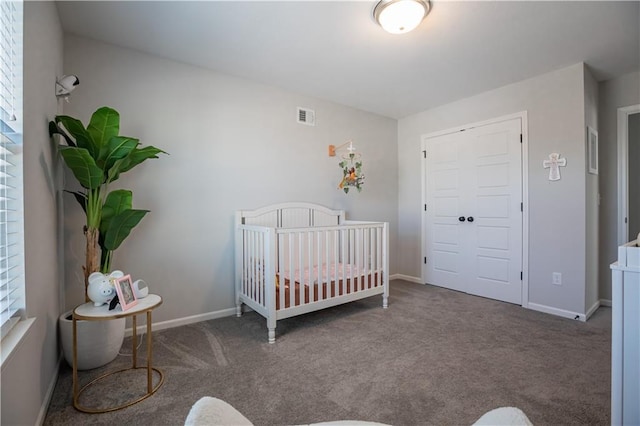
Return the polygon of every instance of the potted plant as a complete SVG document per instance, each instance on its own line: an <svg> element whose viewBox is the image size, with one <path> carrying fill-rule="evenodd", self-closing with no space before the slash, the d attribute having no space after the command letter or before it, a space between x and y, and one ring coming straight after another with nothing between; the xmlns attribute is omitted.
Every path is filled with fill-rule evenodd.
<svg viewBox="0 0 640 426"><path fill-rule="evenodd" d="M91 273L99 271L107 275L111 270L113 253L149 211L132 208L132 191L121 189L109 191L109 186L123 174L145 161L165 152L153 146L142 147L138 139L119 135L120 117L117 111L108 107L101 107L93 113L86 129L80 120L64 115L57 116L49 125L50 136L60 135L59 152L63 160L83 189L79 191L69 191L76 199L85 213L86 221L83 228L86 239L85 263L83 267L84 276L85 302L89 301L87 294L88 278ZM111 349L98 350L79 363L81 369L93 368L106 364L115 358L121 346L124 335L124 319L94 323L98 328L114 324L115 331L102 330L90 332L98 340L104 340L105 334L112 335L121 341L110 344ZM65 313L60 318L63 347L67 361L71 363L71 326L63 326L64 321L70 323L70 313ZM78 350L78 356L83 358L87 351ZM83 327L90 326L86 322Z"/></svg>

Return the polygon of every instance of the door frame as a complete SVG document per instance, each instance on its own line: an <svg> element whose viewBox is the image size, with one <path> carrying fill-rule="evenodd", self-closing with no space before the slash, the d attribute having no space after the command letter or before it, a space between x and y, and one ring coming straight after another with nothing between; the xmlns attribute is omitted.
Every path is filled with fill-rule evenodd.
<svg viewBox="0 0 640 426"><path fill-rule="evenodd" d="M529 254L529 220L528 187L528 126L527 111L521 111L521 112L463 125L435 132L424 134L421 137L421 156L423 160L421 168L421 248L422 258L426 257L427 249L427 242L425 237L426 221L426 215L423 207L426 203L426 161L424 161L424 153L426 149L427 140L433 138L477 127L493 124L518 118L521 120L522 142L521 172L523 213L522 220L522 270L523 274L522 281L522 307L528 308L528 296L529 282L528 278ZM422 261L421 274L421 283L426 284L426 264Z"/></svg>
<svg viewBox="0 0 640 426"><path fill-rule="evenodd" d="M617 147L618 169L618 227L618 246L628 242L628 222L625 221L629 214L628 207L629 198L628 189L628 149L629 139L628 128L629 116L633 114L640 113L640 104L618 108L617 113Z"/></svg>

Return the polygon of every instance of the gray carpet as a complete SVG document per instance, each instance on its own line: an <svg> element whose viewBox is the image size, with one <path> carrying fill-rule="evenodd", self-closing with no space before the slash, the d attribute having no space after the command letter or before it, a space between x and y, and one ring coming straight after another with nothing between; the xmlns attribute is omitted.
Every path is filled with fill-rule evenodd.
<svg viewBox="0 0 640 426"><path fill-rule="evenodd" d="M535 425L610 424L610 362L611 308L600 308L587 323L564 319L515 306L435 287L392 281L389 309L382 310L380 296L278 322L276 345L267 344L266 320L252 311L241 318L230 317L154 332L154 364L164 371L165 382L155 395L132 407L106 414L83 414L72 408L71 368L63 366L44 425L110 424L182 425L191 406L202 396L214 396L229 402L256 425L296 424L345 419L367 420L398 425L469 425L487 411L502 406L516 406L523 410ZM144 389L146 382L143 369L141 375L106 382L83 401L87 404L109 403L132 394L132 389ZM125 356L106 367L81 374L83 384L101 372L130 362ZM127 338L123 350L129 350L130 342Z"/></svg>

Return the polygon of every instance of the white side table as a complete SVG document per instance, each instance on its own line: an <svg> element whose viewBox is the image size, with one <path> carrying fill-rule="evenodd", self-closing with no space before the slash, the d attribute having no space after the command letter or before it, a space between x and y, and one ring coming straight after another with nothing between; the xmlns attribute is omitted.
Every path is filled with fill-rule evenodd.
<svg viewBox="0 0 640 426"><path fill-rule="evenodd" d="M73 404L75 409L88 413L103 413L118 410L135 404L147 398L156 392L163 383L164 379L162 371L152 366L152 310L162 304L162 297L151 293L146 297L138 300L138 304L124 312L119 306L109 312L107 304L97 307L91 302L80 305L73 310L72 320L73 334ZM98 377L79 389L77 363L77 320L98 321L111 320L131 316L133 332L132 336L133 352L131 367L106 373ZM79 402L80 395L90 386L109 376L138 368L147 368L147 392L143 396L114 407L100 408L100 409L82 406ZM147 360L146 367L137 367L137 344L136 315L146 313L147 329ZM153 371L159 374L159 380L154 388L153 384Z"/></svg>

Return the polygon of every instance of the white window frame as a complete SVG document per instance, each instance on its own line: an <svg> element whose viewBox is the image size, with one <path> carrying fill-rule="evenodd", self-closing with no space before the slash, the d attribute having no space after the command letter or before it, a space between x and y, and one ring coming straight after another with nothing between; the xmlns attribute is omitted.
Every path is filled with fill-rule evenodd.
<svg viewBox="0 0 640 426"><path fill-rule="evenodd" d="M23 124L23 67L22 63L23 49L23 0L0 2L0 334L1 340L0 344L1 366L27 333L34 319L26 320L26 305L24 271L24 212L22 171L23 167L23 146L22 142Z"/></svg>

